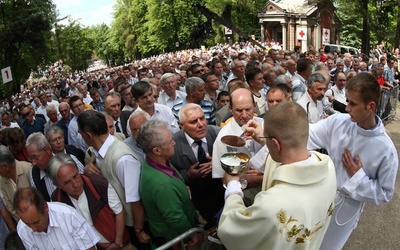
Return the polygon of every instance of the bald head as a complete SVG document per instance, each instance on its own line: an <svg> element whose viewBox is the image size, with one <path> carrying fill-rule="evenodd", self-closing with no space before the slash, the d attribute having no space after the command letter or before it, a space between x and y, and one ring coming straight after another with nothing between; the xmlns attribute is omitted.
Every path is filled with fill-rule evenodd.
<svg viewBox="0 0 400 250"><path fill-rule="evenodd" d="M245 124L250 120L251 120L254 114L255 106L256 104L253 98L251 91L247 89L239 88L231 93L230 111L231 111L234 118L237 123L241 126Z"/></svg>

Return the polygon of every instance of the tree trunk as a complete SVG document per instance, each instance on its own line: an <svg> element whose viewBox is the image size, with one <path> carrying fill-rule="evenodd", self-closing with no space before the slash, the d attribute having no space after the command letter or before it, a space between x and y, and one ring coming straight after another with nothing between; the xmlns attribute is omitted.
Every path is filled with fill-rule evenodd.
<svg viewBox="0 0 400 250"><path fill-rule="evenodd" d="M369 55L370 43L369 25L368 14L368 0L361 0L362 13L363 23L362 42L362 46L361 51L367 55Z"/></svg>
<svg viewBox="0 0 400 250"><path fill-rule="evenodd" d="M394 46L395 48L399 48L400 46L400 0L397 1L398 5L398 9L397 22L397 28L395 40Z"/></svg>

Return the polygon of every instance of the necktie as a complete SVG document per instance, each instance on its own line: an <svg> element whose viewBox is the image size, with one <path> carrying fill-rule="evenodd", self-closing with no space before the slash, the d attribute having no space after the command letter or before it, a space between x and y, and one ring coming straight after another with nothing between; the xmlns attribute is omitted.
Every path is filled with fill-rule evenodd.
<svg viewBox="0 0 400 250"><path fill-rule="evenodd" d="M198 151L197 158L200 164L208 162L207 161L206 155L205 151L202 146L202 141L200 140L196 140L195 142L198 146Z"/></svg>
<svg viewBox="0 0 400 250"><path fill-rule="evenodd" d="M119 121L116 121L115 125L116 131L116 132L121 133L121 130L119 126Z"/></svg>

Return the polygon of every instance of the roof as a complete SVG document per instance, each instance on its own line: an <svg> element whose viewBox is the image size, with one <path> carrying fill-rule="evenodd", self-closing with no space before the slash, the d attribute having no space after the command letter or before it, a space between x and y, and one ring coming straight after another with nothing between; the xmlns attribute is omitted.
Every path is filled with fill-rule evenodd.
<svg viewBox="0 0 400 250"><path fill-rule="evenodd" d="M308 0L271 0L266 3L266 7L267 5L272 4L276 6L284 11L291 13L294 13L307 14L311 11L316 8L316 4L310 4L309 5Z"/></svg>

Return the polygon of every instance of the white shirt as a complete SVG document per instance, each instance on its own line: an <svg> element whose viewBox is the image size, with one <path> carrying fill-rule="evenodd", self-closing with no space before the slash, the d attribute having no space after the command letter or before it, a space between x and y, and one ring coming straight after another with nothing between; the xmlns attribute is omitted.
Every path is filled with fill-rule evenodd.
<svg viewBox="0 0 400 250"><path fill-rule="evenodd" d="M37 108L36 113L36 114L40 114L44 115L46 122L48 122L50 120L48 116L47 115L46 107L43 107L43 105L39 105L41 106Z"/></svg>
<svg viewBox="0 0 400 250"><path fill-rule="evenodd" d="M180 130L179 126L175 117L172 112L170 108L169 108L165 105L157 103L155 103L154 106L154 113L151 117L151 119L158 119L167 122L169 126L169 130L173 133L174 133ZM143 111L139 106L138 109Z"/></svg>
<svg viewBox="0 0 400 250"><path fill-rule="evenodd" d="M178 103L185 100L187 95L187 94L181 91L175 91L175 98L173 101L167 94L165 91L162 91L159 96L158 101L159 104L163 104L172 109L173 106Z"/></svg>
<svg viewBox="0 0 400 250"><path fill-rule="evenodd" d="M344 88L341 90L338 89L337 85L333 85L329 90L325 92L325 96L332 96L332 94L337 101L344 104L347 105L347 100L346 95L345 88Z"/></svg>
<svg viewBox="0 0 400 250"><path fill-rule="evenodd" d="M324 112L323 111L323 106L322 101L317 100L316 104L313 100L312 100L310 95L306 91L297 101L297 103L303 107L307 114L309 123L315 123L323 119Z"/></svg>
<svg viewBox="0 0 400 250"><path fill-rule="evenodd" d="M116 167L116 171L118 179L121 183L121 184L125 189L125 198L127 203L132 202L136 202L140 200L139 188L139 184L141 163L132 156L130 155L123 155L117 162ZM92 150L96 155L96 160L100 157L104 159L110 145L117 139L113 136L109 135L106 140L98 151L94 149Z"/></svg>
<svg viewBox="0 0 400 250"><path fill-rule="evenodd" d="M68 250L72 249L77 250L85 250L96 245L99 239L85 219L72 207L62 203L56 202L49 202L47 203L49 210L49 224L46 232L35 232L21 220L18 222L17 231L26 249L36 249L40 250L44 249L48 250L53 249L57 250L62 249Z"/></svg>
<svg viewBox="0 0 400 250"><path fill-rule="evenodd" d="M69 197L72 203L76 209L87 221L94 231L100 238L100 243L109 243L109 241L104 238L97 230L94 226L93 222L89 208L87 197L85 192L81 192L83 193L78 197L78 200L77 200L70 196ZM118 214L122 211L123 207L114 188L109 184L108 185L108 193L107 191L108 199L108 203L109 207L113 210L114 214Z"/></svg>
<svg viewBox="0 0 400 250"><path fill-rule="evenodd" d="M221 142L221 138L226 135L233 135L240 136L243 134L243 130L241 126L233 119L221 129L215 141L213 146L212 163L212 178L222 178L225 172L221 166L220 160L222 155L228 152L232 152L236 151L245 153L251 158L264 146L258 143L253 140L246 140L246 146L238 148L233 148L226 145ZM263 128L263 119L257 117L253 117L253 120L259 123Z"/></svg>
<svg viewBox="0 0 400 250"><path fill-rule="evenodd" d="M77 115L75 115L70 121L68 127L68 141L69 145L73 145L78 148L83 149L81 150L85 151L88 149L88 146L81 136L79 132L78 133Z"/></svg>

